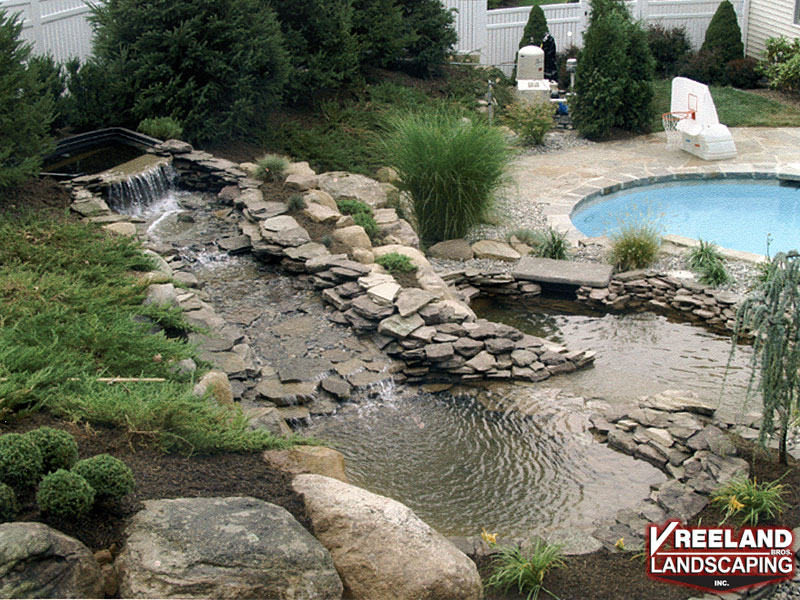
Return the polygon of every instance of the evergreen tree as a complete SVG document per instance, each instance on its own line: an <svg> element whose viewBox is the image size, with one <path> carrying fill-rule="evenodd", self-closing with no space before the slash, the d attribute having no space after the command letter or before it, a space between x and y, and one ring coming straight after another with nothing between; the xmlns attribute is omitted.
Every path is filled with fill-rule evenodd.
<svg viewBox="0 0 800 600"><path fill-rule="evenodd" d="M45 92L43 84L38 80L36 69L25 67L31 53L31 47L20 40L22 25L16 15L10 16L0 8L0 189L15 185L27 178L37 175L40 169L42 156L52 148L52 141L48 134L49 126L53 116L53 98Z"/></svg>
<svg viewBox="0 0 800 600"><path fill-rule="evenodd" d="M716 52L723 65L731 60L744 59L744 47L742 41L742 35L733 5L727 0L723 0L719 5L706 31L705 39L700 51Z"/></svg>
<svg viewBox="0 0 800 600"><path fill-rule="evenodd" d="M359 53L358 40L353 28L353 0L272 0L285 38L293 69L288 87L294 95L293 100L299 100L320 90L336 89L353 80L359 71Z"/></svg>
<svg viewBox="0 0 800 600"><path fill-rule="evenodd" d="M541 46L545 34L549 31L546 17L543 10L540 5L536 4L531 9L531 10L519 44L519 48L529 45Z"/></svg>
<svg viewBox="0 0 800 600"><path fill-rule="evenodd" d="M407 41L402 22L403 17L401 7L393 0L353 0L354 13L353 32L358 39L359 59L362 67L366 65L381 67L397 62L402 56Z"/></svg>
<svg viewBox="0 0 800 600"><path fill-rule="evenodd" d="M149 0L110 0L94 5L92 21L95 27L95 49L99 67L105 70L110 83L129 94L125 99L126 121L136 123L145 118L171 117L181 122L188 139L195 141L245 134L263 123L264 115L280 98L288 75L288 64L279 27L273 11L260 0Z"/></svg>
<svg viewBox="0 0 800 600"><path fill-rule="evenodd" d="M458 40L457 33L454 26L455 17L453 12L444 8L440 0L399 0L402 10L405 28L406 48L403 64L412 74L425 77L436 75L441 72L442 66Z"/></svg>

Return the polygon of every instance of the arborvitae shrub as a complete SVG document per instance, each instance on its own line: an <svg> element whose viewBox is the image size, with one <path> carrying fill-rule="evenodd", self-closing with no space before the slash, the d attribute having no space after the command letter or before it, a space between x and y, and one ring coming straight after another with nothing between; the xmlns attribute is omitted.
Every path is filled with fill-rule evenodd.
<svg viewBox="0 0 800 600"><path fill-rule="evenodd" d="M47 475L42 480L36 494L37 503L41 511L56 518L73 519L86 514L90 511L95 499L95 492L93 488L81 475L64 469L60 469Z"/></svg>
<svg viewBox="0 0 800 600"><path fill-rule="evenodd" d="M251 133L253 127L263 127L264 116L280 99L288 74L288 63L279 27L272 9L262 0L186 0L179 2L168 0L111 0L93 5L95 32L94 49L102 65L129 90L130 96L126 101L128 120L134 123L154 115L169 115L181 121L188 140L197 141Z"/></svg>
<svg viewBox="0 0 800 600"><path fill-rule="evenodd" d="M338 88L354 79L359 69L359 51L357 38L353 31L353 11L352 0L305 0L277 1L271 2L276 11L290 56L292 75L287 85L291 93L289 100L300 101L308 98L310 94L321 90Z"/></svg>
<svg viewBox="0 0 800 600"><path fill-rule="evenodd" d="M43 85L37 78L37 69L25 67L32 49L20 39L22 24L15 16L9 16L0 8L0 189L11 186L38 174L41 164L42 156L52 148L52 141L48 133L53 114L53 98L43 90Z"/></svg>
<svg viewBox="0 0 800 600"><path fill-rule="evenodd" d="M529 45L541 46L545 34L549 31L546 17L543 10L540 5L537 4L532 7L519 44L519 48Z"/></svg>
<svg viewBox="0 0 800 600"><path fill-rule="evenodd" d="M592 5L592 17L584 38L584 44L576 75L576 95L570 104L572 119L581 134L590 139L600 139L607 136L612 127L620 127L629 131L646 131L653 114L652 99L653 60L647 45L646 34L638 24L633 22L624 4L618 0L593 0Z"/></svg>
<svg viewBox="0 0 800 600"><path fill-rule="evenodd" d="M0 481L15 488L24 487L33 487L41 477L43 464L41 451L34 442L32 438L26 435L14 433L10 433L0 436Z"/></svg>
<svg viewBox="0 0 800 600"><path fill-rule="evenodd" d="M26 433L41 451L43 465L42 472L46 474L61 469L70 469L78 459L78 446L73 436L66 431L49 427L42 427Z"/></svg>
<svg viewBox="0 0 800 600"><path fill-rule="evenodd" d="M742 35L733 5L727 0L723 0L719 5L706 31L705 39L701 49L707 51L717 51L722 65L732 60L744 58L744 47L742 41Z"/></svg>
<svg viewBox="0 0 800 600"><path fill-rule="evenodd" d="M72 472L77 474L84 478L94 490L98 500L119 500L128 494L133 490L135 483L133 472L124 462L108 454L102 454L90 458L81 460L73 467Z"/></svg>
<svg viewBox="0 0 800 600"><path fill-rule="evenodd" d="M401 65L411 73L418 76L426 77L439 74L444 63L458 40L457 33L454 26L455 17L453 12L445 8L440 0L399 0L403 15L403 22L405 26L406 46L405 57Z"/></svg>
<svg viewBox="0 0 800 600"><path fill-rule="evenodd" d="M664 78L677 75L679 67L691 51L691 46L684 27L677 27L669 29L659 24L650 24L647 30L648 45L655 62L655 71L658 76Z"/></svg>
<svg viewBox="0 0 800 600"><path fill-rule="evenodd" d="M0 482L0 523L14 520L18 510L18 506L14 490L6 484Z"/></svg>

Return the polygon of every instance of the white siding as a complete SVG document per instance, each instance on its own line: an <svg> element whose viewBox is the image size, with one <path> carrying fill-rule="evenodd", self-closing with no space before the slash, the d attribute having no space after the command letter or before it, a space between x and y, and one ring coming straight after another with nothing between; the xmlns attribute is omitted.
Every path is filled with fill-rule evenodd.
<svg viewBox="0 0 800 600"><path fill-rule="evenodd" d="M794 24L795 0L750 0L749 20L746 51L748 56L759 58L765 47L766 38L782 36L791 39L800 37L800 26Z"/></svg>
<svg viewBox="0 0 800 600"><path fill-rule="evenodd" d="M57 61L64 61L74 57L85 59L91 52L92 29L87 20L90 10L82 0L0 0L0 7L11 14L19 13L23 23L22 38L31 44L36 54L51 54Z"/></svg>

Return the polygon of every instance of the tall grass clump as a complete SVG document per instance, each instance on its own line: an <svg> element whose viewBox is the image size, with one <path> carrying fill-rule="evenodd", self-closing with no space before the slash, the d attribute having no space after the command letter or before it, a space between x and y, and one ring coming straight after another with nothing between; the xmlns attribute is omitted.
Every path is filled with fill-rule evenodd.
<svg viewBox="0 0 800 600"><path fill-rule="evenodd" d="M635 220L621 224L618 231L610 236L611 240L611 248L610 259L612 263L618 270L623 271L646 268L655 261L661 245L661 234L658 225L645 219L635 219Z"/></svg>
<svg viewBox="0 0 800 600"><path fill-rule="evenodd" d="M729 282L731 279L724 265L724 259L714 243L705 241L701 239L698 246L690 250L688 257L689 267L700 274L699 281L707 285L717 286Z"/></svg>
<svg viewBox="0 0 800 600"><path fill-rule="evenodd" d="M401 188L410 194L421 240L428 245L444 240L463 237L472 226L486 221L495 196L504 184L510 157L509 149L500 130L480 121L463 120L458 113L450 110L438 110L413 113L391 120L391 130L385 145L390 163L398 172Z"/></svg>
<svg viewBox="0 0 800 600"><path fill-rule="evenodd" d="M487 582L487 586L507 592L516 588L516 592L520 594L527 592L527 600L534 600L539 597L540 590L550 594L543 585L546 574L552 569L564 566L563 557L560 546L550 544L542 540L538 540L528 549L523 549L518 546L497 546L493 548L497 553L492 562L492 573Z"/></svg>
<svg viewBox="0 0 800 600"><path fill-rule="evenodd" d="M278 182L283 179L290 163L289 159L281 155L269 153L263 156L256 161L257 168L255 174L258 179L271 182Z"/></svg>

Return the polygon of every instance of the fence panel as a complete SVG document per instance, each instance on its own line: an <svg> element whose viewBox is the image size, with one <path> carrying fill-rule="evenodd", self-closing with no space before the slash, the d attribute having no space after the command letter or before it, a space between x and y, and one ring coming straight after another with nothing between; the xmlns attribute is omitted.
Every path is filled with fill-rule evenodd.
<svg viewBox="0 0 800 600"><path fill-rule="evenodd" d="M22 20L22 38L32 45L36 54L51 54L57 61L64 61L75 57L84 59L91 54L92 30L87 18L91 10L80 0L0 0L0 7L12 14L19 13Z"/></svg>

